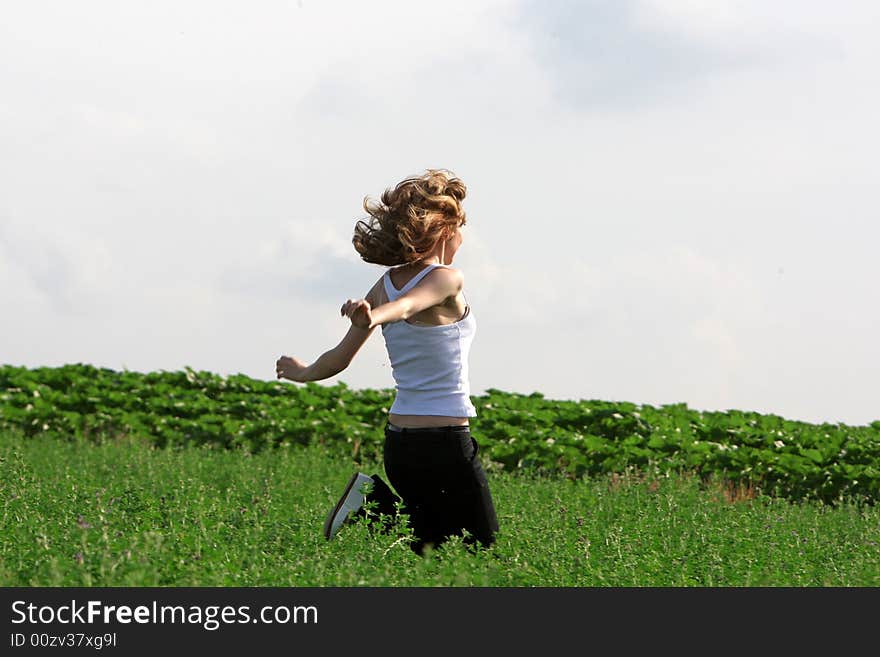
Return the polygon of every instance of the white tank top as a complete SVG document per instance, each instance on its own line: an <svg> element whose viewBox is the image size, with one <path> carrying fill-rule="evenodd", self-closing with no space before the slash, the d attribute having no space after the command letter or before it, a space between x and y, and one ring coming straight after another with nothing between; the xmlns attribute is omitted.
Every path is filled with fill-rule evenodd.
<svg viewBox="0 0 880 657"><path fill-rule="evenodd" d="M415 325L402 320L382 325L382 330L396 385L396 397L389 412L404 415L435 415L459 417L476 417L476 410L471 401L468 368L469 351L476 329L476 323L468 304L463 318L453 324L443 325ZM393 301L413 288L434 268L447 265L434 264L427 267L416 275L401 289L397 290L392 283L389 269L384 276L384 285L389 301Z"/></svg>

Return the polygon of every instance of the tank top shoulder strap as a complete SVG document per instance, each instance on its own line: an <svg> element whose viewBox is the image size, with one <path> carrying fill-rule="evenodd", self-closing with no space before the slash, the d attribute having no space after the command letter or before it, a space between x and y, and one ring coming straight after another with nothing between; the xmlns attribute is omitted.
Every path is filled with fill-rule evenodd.
<svg viewBox="0 0 880 657"><path fill-rule="evenodd" d="M447 267L447 265L437 264L431 264L414 276L399 290L395 288L390 276L390 268L385 274L384 279L386 294L391 301L404 294L414 287L429 273L438 267Z"/></svg>
<svg viewBox="0 0 880 657"><path fill-rule="evenodd" d="M385 272L383 278L384 288L387 297L389 301L394 301L397 297L399 291L395 290L390 278L390 269Z"/></svg>
<svg viewBox="0 0 880 657"><path fill-rule="evenodd" d="M408 291L414 287L429 273L438 267L445 267L445 265L435 264L431 264L414 276L411 280L407 282L401 290L401 294Z"/></svg>

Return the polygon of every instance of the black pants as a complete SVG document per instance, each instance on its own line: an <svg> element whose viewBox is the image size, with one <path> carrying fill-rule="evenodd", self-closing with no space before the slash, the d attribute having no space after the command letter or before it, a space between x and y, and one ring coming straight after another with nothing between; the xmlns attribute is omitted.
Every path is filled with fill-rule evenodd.
<svg viewBox="0 0 880 657"><path fill-rule="evenodd" d="M404 513L408 514L411 527L416 538L411 548L421 555L426 545L438 546L452 535L462 536L465 529L470 536L465 538L466 543L478 542L487 546L494 542L498 524L493 502L484 470L477 456L478 446L466 425L424 429L405 429L397 431L385 426L384 465L389 481L400 497L396 495L378 475L372 475L375 483L367 501L375 501L378 512L392 516L396 515L395 502L402 500Z"/></svg>

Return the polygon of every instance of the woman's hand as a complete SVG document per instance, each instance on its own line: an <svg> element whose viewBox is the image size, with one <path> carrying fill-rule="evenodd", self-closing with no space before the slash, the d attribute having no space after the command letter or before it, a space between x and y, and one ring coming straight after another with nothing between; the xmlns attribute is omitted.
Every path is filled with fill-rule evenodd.
<svg viewBox="0 0 880 657"><path fill-rule="evenodd" d="M366 299L360 299L356 300L348 299L343 305L341 309L341 314L350 318L352 324L358 327L366 329L370 329L372 324L371 305Z"/></svg>
<svg viewBox="0 0 880 657"><path fill-rule="evenodd" d="M278 380L283 378L299 382L305 382L299 378L308 365L295 357L281 356L276 362L276 373Z"/></svg>

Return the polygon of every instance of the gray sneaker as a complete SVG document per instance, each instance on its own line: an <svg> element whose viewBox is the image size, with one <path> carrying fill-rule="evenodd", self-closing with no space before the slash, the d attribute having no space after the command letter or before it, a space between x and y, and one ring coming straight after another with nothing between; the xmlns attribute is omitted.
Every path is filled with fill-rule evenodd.
<svg viewBox="0 0 880 657"><path fill-rule="evenodd" d="M362 489L366 484L373 485L373 479L362 473L355 473L351 478L338 502L325 520L323 531L325 537L328 541L336 534L350 514L355 512L363 506L366 500Z"/></svg>

